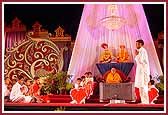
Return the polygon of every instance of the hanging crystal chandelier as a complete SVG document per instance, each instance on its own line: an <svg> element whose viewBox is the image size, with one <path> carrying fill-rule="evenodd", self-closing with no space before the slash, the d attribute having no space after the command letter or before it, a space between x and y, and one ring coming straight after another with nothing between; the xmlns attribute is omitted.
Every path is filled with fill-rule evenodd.
<svg viewBox="0 0 168 115"><path fill-rule="evenodd" d="M101 24L105 27L110 30L116 30L122 27L125 23L126 22L125 19L122 18L118 16L112 16L108 17L105 17L105 18L101 20Z"/></svg>
<svg viewBox="0 0 168 115"><path fill-rule="evenodd" d="M100 20L101 25L110 30L116 30L122 27L126 22L126 20L125 19L121 17L116 15L117 7L117 5L110 5L109 9L111 10L112 14L112 16L106 17Z"/></svg>

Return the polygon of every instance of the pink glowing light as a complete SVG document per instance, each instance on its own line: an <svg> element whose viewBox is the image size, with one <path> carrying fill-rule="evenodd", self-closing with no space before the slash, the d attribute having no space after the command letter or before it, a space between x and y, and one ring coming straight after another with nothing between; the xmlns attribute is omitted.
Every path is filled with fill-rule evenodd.
<svg viewBox="0 0 168 115"><path fill-rule="evenodd" d="M75 44L70 63L68 71L68 74L73 75L73 77L74 81L77 77L81 77L86 71L91 71L95 76L100 75L100 74L96 66L96 63L98 63L101 54L103 50L101 47L102 42L103 43L108 43L109 48L113 53L114 56L116 56L118 50L120 45L125 45L130 57L131 61L134 62L135 52L136 47L135 44L137 39L143 39L145 43L145 48L147 49L148 53L151 72L151 75L154 76L159 75L163 75L158 58L153 41L148 25L144 10L141 4L117 4L112 6L107 4L88 4L84 6L84 7L76 39ZM132 79L134 81L136 63L135 62L134 66L129 75ZM102 19L106 19L103 21L105 21L104 26L101 26L100 21L101 23ZM112 26L107 27L111 22ZM116 21L113 20L115 17Z"/></svg>

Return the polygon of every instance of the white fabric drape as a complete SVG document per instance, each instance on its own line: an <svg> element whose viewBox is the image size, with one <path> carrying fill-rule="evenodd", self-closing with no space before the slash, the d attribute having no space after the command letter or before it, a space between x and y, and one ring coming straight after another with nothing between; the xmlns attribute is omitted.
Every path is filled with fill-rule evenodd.
<svg viewBox="0 0 168 115"><path fill-rule="evenodd" d="M118 8L116 14L120 17L124 18L126 20L126 24L120 28L116 30L112 31L102 26L101 27L100 20L104 18L112 15L111 11L109 9L109 5L107 4L95 4L97 5L91 4L86 4L84 7L76 39L71 59L68 71L68 74L73 75L73 79L74 81L77 77L81 77L86 71L91 71L95 76L100 74L96 66L96 62L97 63L103 50L101 47L102 42L103 43L108 43L109 47L115 57L117 53L120 45L125 45L129 53L129 57L130 57L132 62L135 62L134 60L135 56L135 48L136 50L135 44L137 39L143 39L145 43L145 47L148 53L149 57L150 69L151 75L155 76L158 75L162 75L162 72L158 58L153 41L148 25L144 10L141 4L118 4L117 7ZM129 75L132 79L134 81L136 62L134 66Z"/></svg>

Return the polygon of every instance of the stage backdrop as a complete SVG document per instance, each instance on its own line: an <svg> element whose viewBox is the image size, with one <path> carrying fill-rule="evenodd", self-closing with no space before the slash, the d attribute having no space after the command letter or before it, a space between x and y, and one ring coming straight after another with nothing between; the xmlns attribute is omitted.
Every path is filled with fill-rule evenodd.
<svg viewBox="0 0 168 115"><path fill-rule="evenodd" d="M136 40L143 39L145 43L145 47L147 50L149 57L151 76L162 75L162 72L158 58L153 41L149 28L145 14L142 4L95 4L85 4L82 15L78 31L74 48L68 71L68 74L75 76L72 79L74 80L82 75L87 71L91 71L95 75L100 75L95 63L98 63L101 54L103 50L101 47L101 43L108 43L110 49L115 57L117 53L120 45L125 45L127 50L128 50L131 61L135 63L134 58L135 58ZM132 79L133 82L134 80L136 64L135 64L129 75Z"/></svg>

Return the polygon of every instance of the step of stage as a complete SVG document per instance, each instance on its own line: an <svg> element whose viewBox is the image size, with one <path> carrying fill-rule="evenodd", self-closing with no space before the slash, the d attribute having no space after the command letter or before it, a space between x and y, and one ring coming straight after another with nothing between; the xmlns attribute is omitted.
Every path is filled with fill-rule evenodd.
<svg viewBox="0 0 168 115"><path fill-rule="evenodd" d="M72 99L70 95L48 95L47 98L48 96L48 100L50 100L50 103L69 103L73 100ZM86 99L86 103L99 103L100 101L99 100L99 96L93 95L91 95L89 99Z"/></svg>
<svg viewBox="0 0 168 115"><path fill-rule="evenodd" d="M4 110L7 111L55 111L59 108L62 107L66 110L63 111L163 111L164 109L164 105L162 104L113 104L101 103L97 104L95 103L83 104L79 104L61 103L5 103Z"/></svg>
<svg viewBox="0 0 168 115"><path fill-rule="evenodd" d="M71 96L69 95L53 95L51 94L47 96L50 98L71 98Z"/></svg>
<svg viewBox="0 0 168 115"><path fill-rule="evenodd" d="M73 100L70 98L49 98L51 104L52 103L69 103Z"/></svg>
<svg viewBox="0 0 168 115"><path fill-rule="evenodd" d="M69 95L51 95L51 94L47 96L50 98L71 98L71 96ZM99 99L99 96L97 95L92 95L91 94L90 99Z"/></svg>

